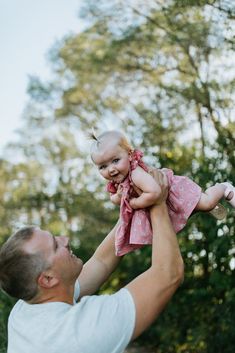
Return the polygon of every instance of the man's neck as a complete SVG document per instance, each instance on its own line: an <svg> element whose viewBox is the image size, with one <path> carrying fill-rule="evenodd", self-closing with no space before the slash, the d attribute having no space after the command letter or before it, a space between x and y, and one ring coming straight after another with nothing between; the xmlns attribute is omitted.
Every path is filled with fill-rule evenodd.
<svg viewBox="0 0 235 353"><path fill-rule="evenodd" d="M71 305L73 304L74 291L74 287L70 286L72 287L67 288L60 286L61 287L57 286L50 289L41 289L40 293L34 298L30 301L27 302L30 304L42 304L52 302L62 302L67 303Z"/></svg>

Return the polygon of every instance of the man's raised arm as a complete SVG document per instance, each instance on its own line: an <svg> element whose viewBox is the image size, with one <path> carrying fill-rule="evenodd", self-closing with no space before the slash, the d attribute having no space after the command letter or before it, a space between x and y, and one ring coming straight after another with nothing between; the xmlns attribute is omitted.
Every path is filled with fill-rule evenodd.
<svg viewBox="0 0 235 353"><path fill-rule="evenodd" d="M183 280L183 263L175 233L172 227L165 201L167 195L166 188L167 182L165 176L155 172L155 177L162 189L160 204L153 206L150 212L153 233L152 254L152 263L150 268L135 279L126 286L133 297L136 309L136 319L134 332L132 338L133 339L140 335L156 319L167 304L176 290Z"/></svg>
<svg viewBox="0 0 235 353"><path fill-rule="evenodd" d="M80 297L86 295L90 295L95 293L100 287L108 278L116 268L121 259L115 255L115 247L114 242L116 230L118 223L116 225L110 232L102 242L96 250L92 257L85 263L81 272L78 279L80 286Z"/></svg>

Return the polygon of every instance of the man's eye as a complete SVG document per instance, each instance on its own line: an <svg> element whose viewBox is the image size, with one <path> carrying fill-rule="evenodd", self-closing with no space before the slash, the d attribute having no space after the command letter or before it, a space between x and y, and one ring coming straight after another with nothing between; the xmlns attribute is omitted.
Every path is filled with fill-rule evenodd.
<svg viewBox="0 0 235 353"><path fill-rule="evenodd" d="M54 246L54 250L56 251L58 247L58 243L56 238L57 237L53 236Z"/></svg>
<svg viewBox="0 0 235 353"><path fill-rule="evenodd" d="M117 158L113 160L113 163L118 163L120 159L118 158Z"/></svg>

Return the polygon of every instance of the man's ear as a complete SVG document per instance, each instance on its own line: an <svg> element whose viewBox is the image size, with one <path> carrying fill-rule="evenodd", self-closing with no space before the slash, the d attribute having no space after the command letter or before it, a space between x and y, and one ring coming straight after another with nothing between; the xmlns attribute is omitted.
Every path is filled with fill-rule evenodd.
<svg viewBox="0 0 235 353"><path fill-rule="evenodd" d="M38 280L38 285L44 288L48 288L48 289L53 287L59 283L59 279L51 273L49 272L43 272L39 275Z"/></svg>

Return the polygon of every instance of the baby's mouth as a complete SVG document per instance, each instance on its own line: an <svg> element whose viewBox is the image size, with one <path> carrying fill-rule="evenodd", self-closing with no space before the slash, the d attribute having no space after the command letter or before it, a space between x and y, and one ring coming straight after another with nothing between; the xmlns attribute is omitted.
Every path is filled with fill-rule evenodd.
<svg viewBox="0 0 235 353"><path fill-rule="evenodd" d="M112 177L112 181L116 183L120 183L126 178L121 174L120 173L116 174L116 175Z"/></svg>
<svg viewBox="0 0 235 353"><path fill-rule="evenodd" d="M118 173L112 176L112 180L115 181L118 177L120 174Z"/></svg>

